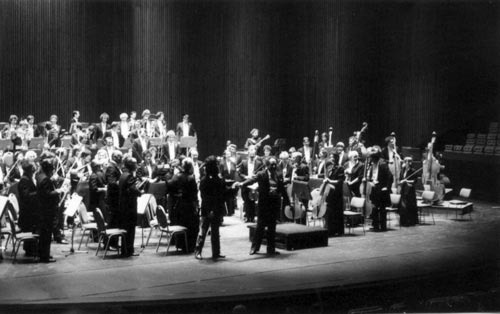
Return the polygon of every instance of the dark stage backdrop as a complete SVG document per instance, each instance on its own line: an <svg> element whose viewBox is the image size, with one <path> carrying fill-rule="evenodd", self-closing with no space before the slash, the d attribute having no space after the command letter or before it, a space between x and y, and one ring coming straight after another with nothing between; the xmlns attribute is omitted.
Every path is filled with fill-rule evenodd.
<svg viewBox="0 0 500 314"><path fill-rule="evenodd" d="M500 43L500 4L496 1L278 1L207 1L163 0L137 1L55 0L33 1L4 0L0 2L0 120L7 120L9 113L24 115L32 113L40 120L46 120L51 113L58 113L65 126L73 109L80 109L83 121L97 121L100 113L106 111L117 120L120 112L149 108L154 112L161 110L166 113L168 125L173 128L183 112L189 112L198 131L202 155L221 152L227 138L241 146L251 128L256 127L275 138L285 137L290 145L300 145L302 136L312 136L315 129L323 131L332 125L335 129L334 140L344 140L366 120L369 124L367 144L382 143L386 135L395 130L401 146L417 146L428 140L431 131L435 130L458 143L468 130L485 130L489 121L499 121Z"/></svg>

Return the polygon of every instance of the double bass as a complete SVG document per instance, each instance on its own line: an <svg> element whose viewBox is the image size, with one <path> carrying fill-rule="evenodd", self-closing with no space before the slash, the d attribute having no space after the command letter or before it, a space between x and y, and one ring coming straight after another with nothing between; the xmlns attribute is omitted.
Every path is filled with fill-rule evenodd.
<svg viewBox="0 0 500 314"><path fill-rule="evenodd" d="M425 185L429 185L431 190L435 192L434 200L439 202L443 200L444 194L444 184L439 180L438 176L442 166L434 155L434 146L436 139L436 132L433 132L430 143L428 144L426 157L423 161L422 172L422 183Z"/></svg>

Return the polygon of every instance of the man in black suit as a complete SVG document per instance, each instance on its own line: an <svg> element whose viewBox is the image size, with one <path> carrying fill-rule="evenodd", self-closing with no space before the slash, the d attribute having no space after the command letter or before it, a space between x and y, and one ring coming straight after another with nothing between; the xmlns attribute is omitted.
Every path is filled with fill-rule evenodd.
<svg viewBox="0 0 500 314"><path fill-rule="evenodd" d="M311 165L311 163L313 159L313 149L310 145L310 142L308 137L304 137L303 140L303 146L297 150L300 152L303 158L303 159L307 165Z"/></svg>
<svg viewBox="0 0 500 314"><path fill-rule="evenodd" d="M139 132L138 137L139 138L135 139L132 145L132 155L136 160L138 163L142 163L143 159L143 153L148 150L149 150L150 146L150 141L148 137L144 128L140 128L138 132Z"/></svg>
<svg viewBox="0 0 500 314"><path fill-rule="evenodd" d="M116 150L122 147L124 143L125 139L124 138L119 131L119 122L113 122L110 127L110 129L106 132L105 137L106 138L110 136L113 142L113 146Z"/></svg>
<svg viewBox="0 0 500 314"><path fill-rule="evenodd" d="M282 199L285 206L289 204L289 199L285 189L282 175L277 170L277 161L274 156L267 160L267 168L259 172L254 176L237 185L244 187L252 184L258 182L259 202L259 208L257 225L250 251L250 255L257 253L260 248L265 228L267 227L267 254L272 255L279 254L275 249L275 241L276 221L279 214Z"/></svg>
<svg viewBox="0 0 500 314"><path fill-rule="evenodd" d="M360 186L363 178L364 172L364 165L359 159L359 153L355 150L351 150L348 154L349 161L343 165L344 166L346 177L346 182L352 194L357 197L361 197L360 190Z"/></svg>
<svg viewBox="0 0 500 314"><path fill-rule="evenodd" d="M32 232L37 233L39 228L39 222L41 219L39 209L39 204L37 194L37 188L33 177L35 172L35 167L34 163L24 159L21 163L23 174L18 184L19 216L18 223L22 232ZM32 256L36 254L33 243L24 242L24 250L28 256Z"/></svg>
<svg viewBox="0 0 500 314"><path fill-rule="evenodd" d="M173 159L178 158L180 151L179 145L175 134L174 131L170 130L167 133L167 138L166 142L162 147L162 156L159 156L161 160L166 163L170 163Z"/></svg>
<svg viewBox="0 0 500 314"><path fill-rule="evenodd" d="M391 187L393 178L387 164L382 158L381 150L379 146L373 146L368 150L370 159L370 163L368 165L367 179L372 185L370 199L373 205L372 213L373 221L373 227L374 231L387 231L387 226L386 207L390 206L391 202L390 199Z"/></svg>
<svg viewBox="0 0 500 314"><path fill-rule="evenodd" d="M96 142L99 140L104 140L105 135L108 130L109 130L109 126L107 121L109 120L109 115L106 113L101 113L100 118L101 122L95 125L94 138L94 142L98 143Z"/></svg>
<svg viewBox="0 0 500 314"><path fill-rule="evenodd" d="M40 212L41 218L40 222L39 245L39 252L40 262L44 263L55 262L55 260L50 255L51 238L53 231L53 226L55 218L58 212L59 195L64 192L62 189L56 189L54 183L51 178L52 178L54 170L53 163L53 158L47 158L40 161L41 170L38 175L36 180L37 182L37 195L40 206Z"/></svg>
<svg viewBox="0 0 500 314"><path fill-rule="evenodd" d="M244 180L250 179L256 175L258 171L262 170L263 166L262 161L256 157L256 150L255 146L250 146L248 150L248 159L242 161L240 167L238 171L239 176ZM246 186L244 186L241 191L242 198L244 202L245 222L254 222L255 218L256 210L256 200L252 200L250 197L251 190Z"/></svg>
<svg viewBox="0 0 500 314"><path fill-rule="evenodd" d="M227 215L231 216L234 214L237 204L236 200L237 190L232 187L236 179L236 164L232 161L231 157L231 153L228 149L224 153L224 157L219 166L221 175L223 180L224 180L225 184L224 200L227 208Z"/></svg>
<svg viewBox="0 0 500 314"><path fill-rule="evenodd" d="M109 163L105 171L105 177L107 185L107 194L106 203L109 213L109 227L114 228L118 227L120 223L119 202L119 188L118 184L122 171L121 172L122 155L121 151L114 151L111 156Z"/></svg>
<svg viewBox="0 0 500 314"><path fill-rule="evenodd" d="M137 189L137 178L136 176L137 164L136 158L130 157L125 159L124 163L125 169L119 180L119 213L121 217L118 228L126 230L126 250L122 250L122 256L127 257L134 256L138 256L139 254L134 253L134 246L135 232L137 221L137 198L143 193Z"/></svg>
<svg viewBox="0 0 500 314"><path fill-rule="evenodd" d="M189 120L189 115L186 113L182 115L183 120L177 124L176 131L179 141L182 137L187 136L192 136L196 137L196 132L192 124Z"/></svg>
<svg viewBox="0 0 500 314"><path fill-rule="evenodd" d="M336 166L342 166L348 161L348 157L346 152L344 150L345 146L343 142L338 142L335 147L336 149L336 150L335 154L339 156L335 158L336 162Z"/></svg>
<svg viewBox="0 0 500 314"><path fill-rule="evenodd" d="M102 169L102 165L96 161L92 161L91 164L92 172L89 178L89 209L91 212L95 212L96 208L99 208L105 216L105 220L109 222L109 215L107 207L105 202L106 192L106 179Z"/></svg>

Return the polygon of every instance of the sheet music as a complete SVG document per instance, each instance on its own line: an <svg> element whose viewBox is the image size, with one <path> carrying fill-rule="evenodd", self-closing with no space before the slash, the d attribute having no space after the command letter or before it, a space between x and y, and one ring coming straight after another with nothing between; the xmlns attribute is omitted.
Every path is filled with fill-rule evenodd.
<svg viewBox="0 0 500 314"><path fill-rule="evenodd" d="M0 218L4 215L5 209L6 211L7 206L6 206L9 200L8 197L4 196L0 196Z"/></svg>
<svg viewBox="0 0 500 314"><path fill-rule="evenodd" d="M76 194L72 195L70 200L69 201L65 211L64 210L64 215L67 216L71 217L74 216L78 209L83 199L83 197Z"/></svg>
<svg viewBox="0 0 500 314"><path fill-rule="evenodd" d="M152 194L144 194L139 197L138 196L137 205L137 214L141 214L140 215L144 214L147 207L150 201L150 199L152 196Z"/></svg>

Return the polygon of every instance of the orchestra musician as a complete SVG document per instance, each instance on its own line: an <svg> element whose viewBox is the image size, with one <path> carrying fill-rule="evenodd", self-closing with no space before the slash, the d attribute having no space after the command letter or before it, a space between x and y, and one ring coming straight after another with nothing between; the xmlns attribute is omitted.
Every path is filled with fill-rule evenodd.
<svg viewBox="0 0 500 314"><path fill-rule="evenodd" d="M142 113L141 128L143 128L145 130L146 134L149 138L152 137L153 137L154 127L152 122L150 119L151 114L149 109L145 109Z"/></svg>
<svg viewBox="0 0 500 314"><path fill-rule="evenodd" d="M126 113L121 113L119 117L120 119L119 126L119 130L118 130L122 137L125 139L129 138L130 132L131 134L131 128L130 124L128 120L128 114Z"/></svg>
<svg viewBox="0 0 500 314"><path fill-rule="evenodd" d="M411 178L409 177L415 174L415 170L412 166L413 161L412 157L405 157L402 169L399 183L401 186L401 200L399 206L400 225L405 227L410 226L415 226L418 222L418 212L416 196L415 183L415 177Z"/></svg>
<svg viewBox="0 0 500 314"><path fill-rule="evenodd" d="M121 175L119 181L119 211L118 228L126 230L126 249L122 251L122 257L138 256L139 254L134 252L134 246L135 232L137 221L137 199L143 192L138 189L138 185L136 173L137 167L137 162L135 158L129 157L124 160L124 171Z"/></svg>
<svg viewBox="0 0 500 314"><path fill-rule="evenodd" d="M321 135L321 140L318 144L318 148L320 151L322 147L323 148L329 147L329 140L328 133L324 132Z"/></svg>
<svg viewBox="0 0 500 314"><path fill-rule="evenodd" d="M167 131L167 127L165 119L164 114L162 111L158 111L156 115L156 119L154 127L154 136L157 137L165 138L166 136Z"/></svg>
<svg viewBox="0 0 500 314"><path fill-rule="evenodd" d="M323 147L320 150L319 156L320 160L318 161L317 174L318 178L323 178L328 177L328 172L331 167L333 167L333 161L329 158L327 149Z"/></svg>
<svg viewBox="0 0 500 314"><path fill-rule="evenodd" d="M398 184L401 171L401 158L397 151L396 144L396 140L395 133L392 131L391 135L385 138L386 147L382 148L382 158L384 158L389 167L389 169L394 179L393 182L392 189L397 190L398 188Z"/></svg>
<svg viewBox="0 0 500 314"><path fill-rule="evenodd" d="M105 150L108 156L111 156L114 151L118 149L118 148L114 146L114 144L113 140L111 136L107 136L109 137L105 137L104 142L105 146L101 148L101 149Z"/></svg>
<svg viewBox="0 0 500 314"><path fill-rule="evenodd" d="M140 164L143 160L142 154L150 148L151 144L147 134L146 129L141 127L138 131L138 138L134 140L134 141L132 145L132 155Z"/></svg>
<svg viewBox="0 0 500 314"><path fill-rule="evenodd" d="M183 137L186 136L190 136L197 137L196 132L192 124L189 120L189 115L186 113L182 115L182 121L177 124L176 131L177 136L179 140Z"/></svg>
<svg viewBox="0 0 500 314"><path fill-rule="evenodd" d="M193 174L198 185L205 174L205 170L202 166L203 163L197 158L199 158L199 154L197 149L193 148L190 151L191 158L193 161Z"/></svg>
<svg viewBox="0 0 500 314"><path fill-rule="evenodd" d="M279 158L278 171L282 174L285 186L285 187L292 182L292 177L294 170L294 168L290 160L288 152L284 151L282 151L279 156Z"/></svg>
<svg viewBox="0 0 500 314"><path fill-rule="evenodd" d="M182 171L173 176L173 178L167 182L168 190L171 191L174 205L171 211L171 216L170 216L172 224L187 227L188 252L193 252L194 250L199 229L198 202L198 188L193 173L193 163L191 158L184 158L182 162ZM185 250L184 246L177 242L177 247L181 248Z"/></svg>
<svg viewBox="0 0 500 314"><path fill-rule="evenodd" d="M255 128L250 131L250 133L251 137L247 139L244 145L244 148L247 149L251 146L255 146L255 147L257 151L260 147L260 142L261 138L259 136L259 130Z"/></svg>
<svg viewBox="0 0 500 314"><path fill-rule="evenodd" d="M231 158L231 152L227 148L224 152L223 159L219 165L220 169L220 173L225 183L224 199L227 209L227 215L230 216L234 215L235 210L237 206L237 202L236 198L237 194L237 190L231 186L236 182L236 166L235 162Z"/></svg>
<svg viewBox="0 0 500 314"><path fill-rule="evenodd" d="M164 143L162 149L163 155L159 157L165 162L167 163L174 159L179 157L180 152L180 148L175 134L173 130L169 130L166 134L167 138L165 145Z"/></svg>
<svg viewBox="0 0 500 314"><path fill-rule="evenodd" d="M255 176L247 177L244 181L236 184L243 188L257 182L259 195L258 199L259 207L257 225L249 255L254 255L259 251L264 233L264 230L267 226L267 255L275 255L280 253L275 250L275 241L276 223L281 208L282 200L284 205L289 205L289 199L284 186L283 178L277 169L277 161L275 157L272 157L267 160L266 168L258 172Z"/></svg>
<svg viewBox="0 0 500 314"><path fill-rule="evenodd" d="M247 180L253 177L263 166L263 164L261 160L257 158L256 153L256 147L251 145L248 149L248 159L242 161L238 169L238 174L243 180ZM241 196L243 200L244 204L245 222L254 222L256 213L256 207L255 200L250 199L250 189L245 186L241 190Z"/></svg>
<svg viewBox="0 0 500 314"><path fill-rule="evenodd" d="M32 115L28 115L26 119L28 123L28 136L30 141L32 138L37 137L43 136L43 129L37 125L35 125L35 117Z"/></svg>
<svg viewBox="0 0 500 314"><path fill-rule="evenodd" d="M104 173L106 181L107 187L106 205L107 205L109 221L109 228L117 228L119 224L120 220L119 202L120 198L119 197L120 193L119 186L119 180L122 173L121 167L122 161L122 151L115 150L112 154L107 167Z"/></svg>
<svg viewBox="0 0 500 314"><path fill-rule="evenodd" d="M18 187L19 215L18 224L22 232L29 232L38 233L39 223L41 219L39 209L39 203L37 195L37 191L36 182L34 177L35 173L35 166L33 162L26 160L22 160L21 165L23 170L23 174L19 182ZM24 249L27 256L35 256L37 253L33 242L24 242Z"/></svg>
<svg viewBox="0 0 500 314"><path fill-rule="evenodd" d="M119 131L120 122L112 122L110 126L110 129L106 132L105 137L105 138L112 137L113 147L117 149L121 148L123 145L125 140L121 133Z"/></svg>
<svg viewBox="0 0 500 314"><path fill-rule="evenodd" d="M219 176L219 166L215 156L209 156L205 161L206 176L201 179L200 186L201 200L200 223L199 232L196 243L195 252L195 259L202 259L202 250L209 227L211 231L211 237L212 259L226 258L220 254L220 243L219 228L225 212L224 203L224 196L226 188L226 184L223 179Z"/></svg>
<svg viewBox="0 0 500 314"><path fill-rule="evenodd" d="M79 121L80 113L78 110L74 110L72 113L72 117L70 121L70 124L68 129L70 134L72 134L77 130L73 129L75 128L75 124L79 124Z"/></svg>
<svg viewBox="0 0 500 314"><path fill-rule="evenodd" d="M262 157L262 158L264 162L271 157L275 157L273 156L272 155L272 149L270 145L266 145L263 147L263 151L264 153Z"/></svg>
<svg viewBox="0 0 500 314"><path fill-rule="evenodd" d="M58 203L60 194L64 193L64 189L60 188L56 189L54 182L52 178L54 174L53 158L49 155L40 161L41 170L38 174L36 180L38 203L40 206L40 214L41 218L39 228L39 252L40 262L45 263L55 262L56 261L50 254L51 240L51 236L53 232L54 222L57 218L59 209Z"/></svg>
<svg viewBox="0 0 500 314"><path fill-rule="evenodd" d="M73 130L71 137L71 144L75 147L81 147L86 144L86 134L83 132L81 123L76 122L71 124L71 126Z"/></svg>
<svg viewBox="0 0 500 314"><path fill-rule="evenodd" d="M338 155L338 158L335 157L336 166L343 166L348 160L348 158L346 153L344 150L345 146L343 142L338 142L335 146L336 150L335 154Z"/></svg>
<svg viewBox="0 0 500 314"><path fill-rule="evenodd" d="M158 180L158 169L156 165L152 163L152 154L151 150L148 150L143 152L143 161L140 165L137 170L137 177L141 179L142 180L147 180L148 182L144 184L144 190L148 190L149 184L150 183L159 181Z"/></svg>
<svg viewBox="0 0 500 314"><path fill-rule="evenodd" d="M92 172L89 178L89 210L94 213L97 208L101 209L103 215L107 215L108 212L105 199L106 197L107 186L106 185L106 179L103 170L102 163L94 159L91 163ZM109 221L109 217L106 216L104 220Z"/></svg>
<svg viewBox="0 0 500 314"><path fill-rule="evenodd" d="M343 187L345 176L345 171L343 167L338 165L337 159L340 155L334 154L334 160L327 167L327 175L325 178L325 183L330 184L331 188L326 198L327 208L325 215L325 224L328 230L329 236L340 236L344 234L344 210Z"/></svg>
<svg viewBox="0 0 500 314"><path fill-rule="evenodd" d="M17 115L10 115L8 125L5 125L4 129L2 131L2 138L7 139L11 139L12 135L16 132L18 125L18 120L19 120Z"/></svg>
<svg viewBox="0 0 500 314"><path fill-rule="evenodd" d="M313 150L311 146L310 145L309 137L304 137L303 140L303 146L297 150L300 152L305 162L308 166L311 166L311 164L313 157Z"/></svg>
<svg viewBox="0 0 500 314"><path fill-rule="evenodd" d="M104 140L107 130L108 132L109 126L108 122L109 118L109 115L105 112L100 115L100 123L96 124L95 127L94 138L94 142L98 143L98 140Z"/></svg>
<svg viewBox="0 0 500 314"><path fill-rule="evenodd" d="M392 175L387 164L383 159L380 147L378 146L373 146L368 150L369 152L370 163L368 165L367 180L372 186L370 198L373 205L372 215L373 227L374 231L387 231L387 226L386 207L389 207L391 203L390 198L392 180Z"/></svg>
<svg viewBox="0 0 500 314"><path fill-rule="evenodd" d="M360 186L363 178L364 172L364 164L359 159L359 153L355 150L351 150L348 154L349 161L344 164L346 178L346 182L352 195L357 197L361 197L360 190Z"/></svg>

